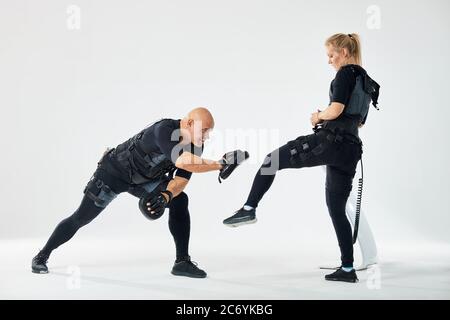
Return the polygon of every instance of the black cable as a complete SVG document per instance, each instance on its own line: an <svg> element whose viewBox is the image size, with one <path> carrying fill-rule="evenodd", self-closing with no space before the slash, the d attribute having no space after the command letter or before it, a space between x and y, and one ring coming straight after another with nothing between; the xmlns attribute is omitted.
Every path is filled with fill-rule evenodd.
<svg viewBox="0 0 450 320"><path fill-rule="evenodd" d="M353 244L355 244L357 239L359 227L360 214L361 206L362 195L363 183L363 165L362 154L360 159L361 163L361 178L359 179L358 186L357 202L356 207L356 211L354 229L353 240Z"/></svg>

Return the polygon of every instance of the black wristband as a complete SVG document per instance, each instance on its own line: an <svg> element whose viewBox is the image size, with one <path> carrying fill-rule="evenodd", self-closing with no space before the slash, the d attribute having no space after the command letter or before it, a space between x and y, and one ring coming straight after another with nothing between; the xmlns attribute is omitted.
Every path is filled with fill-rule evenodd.
<svg viewBox="0 0 450 320"><path fill-rule="evenodd" d="M172 192L168 190L163 190L165 191L161 191L161 193L168 195L169 199L167 203L168 204L172 201L173 197L173 193Z"/></svg>

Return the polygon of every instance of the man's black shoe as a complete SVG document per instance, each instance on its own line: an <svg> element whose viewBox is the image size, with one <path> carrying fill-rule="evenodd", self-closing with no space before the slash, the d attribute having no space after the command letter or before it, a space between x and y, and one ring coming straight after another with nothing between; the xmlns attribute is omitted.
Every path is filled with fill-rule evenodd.
<svg viewBox="0 0 450 320"><path fill-rule="evenodd" d="M179 261L177 260L174 265L171 272L174 275L178 276L182 276L194 278L204 278L207 276L206 272L198 268L196 263L190 260L190 257L187 258Z"/></svg>
<svg viewBox="0 0 450 320"><path fill-rule="evenodd" d="M47 263L49 256L50 255L43 253L41 250L32 260L32 271L33 273L44 274L48 273Z"/></svg>

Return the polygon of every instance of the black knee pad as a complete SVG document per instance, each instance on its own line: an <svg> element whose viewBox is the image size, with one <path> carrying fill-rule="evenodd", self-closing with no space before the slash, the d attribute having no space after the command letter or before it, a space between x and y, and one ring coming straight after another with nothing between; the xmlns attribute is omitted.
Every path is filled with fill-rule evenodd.
<svg viewBox="0 0 450 320"><path fill-rule="evenodd" d="M183 192L177 196L173 198L170 204L170 209L187 208L189 203L189 199L187 194Z"/></svg>
<svg viewBox="0 0 450 320"><path fill-rule="evenodd" d="M189 224L190 219L189 208L188 210L189 200L188 195L183 192L174 198L170 204L169 211L169 226L174 226L175 223L178 226Z"/></svg>
<svg viewBox="0 0 450 320"><path fill-rule="evenodd" d="M97 207L104 208L115 198L117 197L117 194L107 185L103 182L104 181L94 176L88 183L84 190L84 194L92 200Z"/></svg>

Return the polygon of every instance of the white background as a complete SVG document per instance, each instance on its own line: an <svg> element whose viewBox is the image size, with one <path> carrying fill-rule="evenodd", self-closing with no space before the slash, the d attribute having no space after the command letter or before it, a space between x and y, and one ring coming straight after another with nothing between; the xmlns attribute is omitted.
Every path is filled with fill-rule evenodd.
<svg viewBox="0 0 450 320"><path fill-rule="evenodd" d="M253 177L266 154L287 141L311 132L309 114L328 105L328 89L335 72L328 64L323 41L335 32L361 34L363 65L374 79L381 84L380 112L371 107L367 125L359 132L364 142L364 179L363 208L379 245L380 256L398 244L415 253L427 242L433 249L450 242L449 173L448 121L449 113L448 85L450 41L449 2L445 1L255 1L60 1L0 1L0 95L1 179L0 236L7 249L9 241L28 241L27 260L42 246L58 222L75 211L81 199L83 188L96 168L96 163L104 149L120 143L161 117L180 118L195 106L207 106L216 118L216 133L204 152L211 158L220 158L225 151L236 148L247 149L253 157L220 186L215 173L194 175L188 187L192 225L191 255L204 250L219 253L218 248L228 248L250 258L256 249L264 256L273 257L285 248L288 255L300 256L307 251L320 260L338 260L339 255L334 233L326 208L324 194L324 175L321 168L282 171L258 209L259 223L246 229L226 229L221 221L239 208L246 199ZM134 237L152 244L145 253L149 259L158 245L167 249L167 257L173 257L173 247L165 219L150 223L139 214L136 198L125 194L120 196L91 224L79 231L66 250L86 239L113 239L133 242ZM72 3L81 9L80 29L70 29L67 25L70 14L66 11ZM256 143L240 138L239 130L250 129L275 135L260 135ZM368 9L372 4L380 10L379 28L372 27L373 12ZM88 248L92 254L103 250L102 243ZM120 259L126 261L128 252L119 250ZM227 131L230 139L221 140Z"/></svg>

